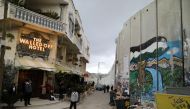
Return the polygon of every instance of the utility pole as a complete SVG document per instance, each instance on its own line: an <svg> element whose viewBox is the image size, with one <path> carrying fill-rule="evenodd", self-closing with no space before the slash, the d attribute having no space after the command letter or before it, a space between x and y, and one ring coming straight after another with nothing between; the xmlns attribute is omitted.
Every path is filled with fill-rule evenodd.
<svg viewBox="0 0 190 109"><path fill-rule="evenodd" d="M181 47L182 51L182 64L183 78L183 86L184 88L186 84L185 79L185 68L184 63L185 65L184 58L184 37L185 33L183 32L185 32L183 28L184 28L183 25L183 2L184 1L180 0L180 12L181 16L180 14L181 18L181 39L182 49Z"/></svg>
<svg viewBox="0 0 190 109"><path fill-rule="evenodd" d="M0 57L0 98L2 93L3 78L5 70L5 64L4 60L5 62L4 57L6 49L6 43L5 45L6 35L6 29L7 29L6 25L7 15L8 5L8 1L6 0L4 0L4 17L3 21L4 19L3 23L2 32L2 36L0 40L2 44L1 47L0 51L1 49Z"/></svg>
<svg viewBox="0 0 190 109"><path fill-rule="evenodd" d="M100 62L98 62L98 69L97 74L98 72L97 84L99 84L100 76L99 72Z"/></svg>
<svg viewBox="0 0 190 109"><path fill-rule="evenodd" d="M158 68L158 0L155 0L156 4L155 2L156 6L156 40L157 44L156 53L156 62L157 60L156 69L156 73L157 77L156 75L157 79L157 91L159 91L159 81Z"/></svg>

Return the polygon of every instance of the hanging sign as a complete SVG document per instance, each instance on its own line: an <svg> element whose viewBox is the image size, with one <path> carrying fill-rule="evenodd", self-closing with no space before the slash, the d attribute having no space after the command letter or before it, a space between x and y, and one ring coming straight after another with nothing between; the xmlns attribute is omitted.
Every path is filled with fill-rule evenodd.
<svg viewBox="0 0 190 109"><path fill-rule="evenodd" d="M52 45L47 43L42 42L42 39L40 38L26 39L28 38L20 38L19 43L24 45L28 46L28 49L41 51L45 52L45 49L49 49L52 48Z"/></svg>
<svg viewBox="0 0 190 109"><path fill-rule="evenodd" d="M28 34L21 34L21 37L19 39L19 44L17 46L17 50L20 55L29 55L31 54L36 56L45 57L49 56L50 49L54 47L53 46L49 41L50 40L45 39L42 35L36 32L32 32Z"/></svg>

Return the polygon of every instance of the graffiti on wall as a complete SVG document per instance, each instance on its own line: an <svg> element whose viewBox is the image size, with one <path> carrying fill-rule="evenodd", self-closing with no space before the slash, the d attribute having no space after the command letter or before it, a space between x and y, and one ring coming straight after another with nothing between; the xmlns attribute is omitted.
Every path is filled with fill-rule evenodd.
<svg viewBox="0 0 190 109"><path fill-rule="evenodd" d="M186 36L183 43L184 45L184 60L185 58L184 63L185 77L186 85L189 86L190 86L190 65L189 67L190 63L190 38Z"/></svg>
<svg viewBox="0 0 190 109"><path fill-rule="evenodd" d="M164 37L158 36L160 37L155 37L142 44L138 46L132 47L130 49L130 92L132 97L139 97L143 100L154 100L154 92L158 91L162 92L166 86L171 86L175 87L182 86L183 80L182 65L181 44L179 40L175 41L169 41Z"/></svg>

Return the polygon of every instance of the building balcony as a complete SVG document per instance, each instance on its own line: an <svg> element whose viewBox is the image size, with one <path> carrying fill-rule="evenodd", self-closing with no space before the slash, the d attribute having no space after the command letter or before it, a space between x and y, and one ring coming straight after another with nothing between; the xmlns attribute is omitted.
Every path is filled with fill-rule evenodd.
<svg viewBox="0 0 190 109"><path fill-rule="evenodd" d="M17 21L22 22L26 24L30 24L32 26L37 26L44 29L47 29L51 31L60 32L58 33L64 34L65 32L65 27L66 27L65 23L62 22L48 17L37 13L24 8L25 7L20 7L10 3L8 5L8 12L7 17L8 19L12 19Z"/></svg>
<svg viewBox="0 0 190 109"><path fill-rule="evenodd" d="M79 40L75 37L75 44L78 48L81 54L82 46Z"/></svg>
<svg viewBox="0 0 190 109"><path fill-rule="evenodd" d="M79 39L75 36L73 36L70 40L72 44L73 45L68 47L72 49L78 54L81 54L82 52L82 43L81 45Z"/></svg>

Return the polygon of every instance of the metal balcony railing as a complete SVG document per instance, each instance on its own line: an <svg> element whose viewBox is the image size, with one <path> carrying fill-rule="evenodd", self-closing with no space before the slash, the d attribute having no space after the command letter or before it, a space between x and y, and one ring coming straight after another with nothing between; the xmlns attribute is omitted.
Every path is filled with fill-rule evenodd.
<svg viewBox="0 0 190 109"><path fill-rule="evenodd" d="M37 13L29 10L22 7L17 6L10 3L8 5L8 18L10 18L21 21L25 23L34 24L39 26L44 27L48 29L53 30L59 32L64 32L65 30L65 25L66 27L65 23L62 22L48 17Z"/></svg>
<svg viewBox="0 0 190 109"><path fill-rule="evenodd" d="M75 35L72 40L74 41L72 42L76 45L80 52L81 52L82 48L82 44L80 44L79 38L78 40L76 35Z"/></svg>
<svg viewBox="0 0 190 109"><path fill-rule="evenodd" d="M81 51L82 50L82 46L79 41L80 40L76 40L76 44L77 46L80 50Z"/></svg>

